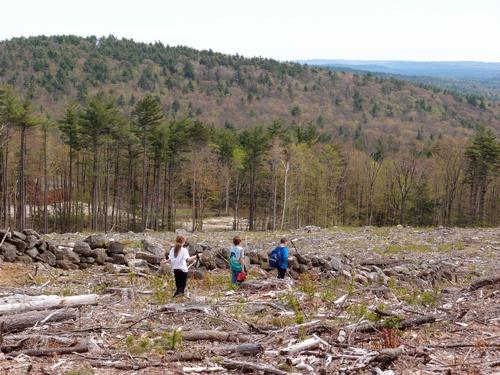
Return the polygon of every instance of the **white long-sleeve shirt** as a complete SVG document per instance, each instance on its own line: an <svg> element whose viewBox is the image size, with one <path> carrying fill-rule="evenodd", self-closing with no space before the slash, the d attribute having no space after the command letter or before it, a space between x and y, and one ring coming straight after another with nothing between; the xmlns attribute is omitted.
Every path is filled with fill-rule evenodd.
<svg viewBox="0 0 500 375"><path fill-rule="evenodd" d="M178 269L183 271L184 272L188 272L187 260L190 256L188 250L184 247L180 248L177 258L174 254L175 249L172 247L169 253L168 257L170 261L171 266L173 270Z"/></svg>

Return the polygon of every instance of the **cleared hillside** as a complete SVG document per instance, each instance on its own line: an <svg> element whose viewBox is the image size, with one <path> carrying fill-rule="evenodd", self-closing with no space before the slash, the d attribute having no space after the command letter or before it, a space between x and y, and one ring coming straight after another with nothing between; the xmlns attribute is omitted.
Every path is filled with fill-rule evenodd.
<svg viewBox="0 0 500 375"><path fill-rule="evenodd" d="M331 134L351 138L361 127L367 137L389 134L402 139L409 137L431 138L443 134L458 136L469 134L479 124L484 124L500 132L500 104L475 97L468 97L424 88L399 80L340 72L265 59L226 55L210 51L199 51L185 47L171 47L160 44L147 44L110 37L98 39L94 37L55 36L45 37L18 38L0 42L0 83L12 84L33 100L41 110L57 115L66 104L73 101L83 102L88 95L101 91L113 95L126 112L145 94L157 95L164 109L172 117L190 117L218 125L230 123L238 129L279 119L286 123L315 123Z"/></svg>

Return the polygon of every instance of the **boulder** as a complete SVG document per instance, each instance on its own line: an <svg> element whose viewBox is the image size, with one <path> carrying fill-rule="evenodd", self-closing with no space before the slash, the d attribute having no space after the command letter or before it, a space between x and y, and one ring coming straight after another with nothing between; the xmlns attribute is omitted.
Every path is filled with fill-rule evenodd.
<svg viewBox="0 0 500 375"><path fill-rule="evenodd" d="M23 232L26 236L34 236L38 239L40 239L40 237L39 233L32 229L24 229Z"/></svg>
<svg viewBox="0 0 500 375"><path fill-rule="evenodd" d="M209 251L207 251L200 254L200 265L204 267L208 270L213 270L217 268L217 263L213 252Z"/></svg>
<svg viewBox="0 0 500 375"><path fill-rule="evenodd" d="M89 245L91 249L100 248L107 248L109 244L109 242L104 235L100 234L94 234L96 235L91 235L86 238L85 238L83 242L85 242Z"/></svg>
<svg viewBox="0 0 500 375"><path fill-rule="evenodd" d="M39 255L37 259L44 263L48 264L51 266L55 266L56 264L56 257L53 253L49 252L44 252L44 253Z"/></svg>
<svg viewBox="0 0 500 375"><path fill-rule="evenodd" d="M122 254L114 254L112 255L113 263L122 265L126 265L127 263L127 261L124 255Z"/></svg>
<svg viewBox="0 0 500 375"><path fill-rule="evenodd" d="M86 263L91 264L95 263L95 258L93 257L86 257L85 259Z"/></svg>
<svg viewBox="0 0 500 375"><path fill-rule="evenodd" d="M60 268L64 270L75 270L79 268L79 266L73 263L66 259L61 259L63 260L57 260L56 263L56 267Z"/></svg>
<svg viewBox="0 0 500 375"><path fill-rule="evenodd" d="M148 263L146 260L140 259L128 259L127 261L127 265L130 267L135 268L139 267L140 268L144 267L148 267Z"/></svg>
<svg viewBox="0 0 500 375"><path fill-rule="evenodd" d="M37 244L39 240L38 238L32 235L27 235L27 241L26 239L27 246L29 249L34 248Z"/></svg>
<svg viewBox="0 0 500 375"><path fill-rule="evenodd" d="M47 247L47 242L42 240L40 244L40 245L37 246L38 251L43 253L43 252L47 251L48 245Z"/></svg>
<svg viewBox="0 0 500 375"><path fill-rule="evenodd" d="M336 257L333 257L330 262L331 269L338 272L339 270L340 272L343 268L341 259Z"/></svg>
<svg viewBox="0 0 500 375"><path fill-rule="evenodd" d="M5 261L11 262L15 261L15 260L17 256L17 247L14 245L10 243L6 242L4 242L0 248L0 253L4 255L3 256Z"/></svg>
<svg viewBox="0 0 500 375"><path fill-rule="evenodd" d="M94 252L95 258L95 262L100 265L103 265L106 261L107 256L106 249L98 248L97 248L93 250Z"/></svg>
<svg viewBox="0 0 500 375"><path fill-rule="evenodd" d="M27 246L26 242L16 237L12 237L12 238L5 242L8 242L12 244L16 247L19 252L23 252L26 250Z"/></svg>
<svg viewBox="0 0 500 375"><path fill-rule="evenodd" d="M26 254L30 256L31 258L36 259L39 254L38 250L35 248L31 248L26 251Z"/></svg>
<svg viewBox="0 0 500 375"><path fill-rule="evenodd" d="M30 256L26 255L20 255L22 256L17 256L15 261L18 262L28 264L33 262L33 260Z"/></svg>
<svg viewBox="0 0 500 375"><path fill-rule="evenodd" d="M55 253L57 248L57 243L55 241L51 240L46 240L47 250L53 253Z"/></svg>
<svg viewBox="0 0 500 375"><path fill-rule="evenodd" d="M308 266L306 265L310 265L311 262L310 259L303 255L297 252L296 251L295 256L296 258L299 263Z"/></svg>
<svg viewBox="0 0 500 375"><path fill-rule="evenodd" d="M250 264L259 264L259 253L256 251L247 251L249 252L245 252L245 254L249 259Z"/></svg>
<svg viewBox="0 0 500 375"><path fill-rule="evenodd" d="M125 246L121 243L119 242L113 241L109 243L109 246L107 250L108 254L124 254L124 250Z"/></svg>
<svg viewBox="0 0 500 375"><path fill-rule="evenodd" d="M81 262L80 256L71 249L69 248L64 248L62 249L63 259L64 259L76 264Z"/></svg>
<svg viewBox="0 0 500 375"><path fill-rule="evenodd" d="M143 250L144 250L155 255L155 256L159 258L163 258L165 254L165 250L161 243L150 238L146 238L141 241L142 246Z"/></svg>
<svg viewBox="0 0 500 375"><path fill-rule="evenodd" d="M12 236L11 231L10 233L10 229L8 233L7 230L4 230L0 229L0 241L5 237L6 239L10 239Z"/></svg>
<svg viewBox="0 0 500 375"><path fill-rule="evenodd" d="M354 277L354 281L355 281L361 284L365 284L368 283L368 279L364 276L358 273Z"/></svg>
<svg viewBox="0 0 500 375"><path fill-rule="evenodd" d="M12 232L12 237L15 238L19 239L23 241L25 241L27 238L27 236L23 233L16 231L12 231L11 234Z"/></svg>
<svg viewBox="0 0 500 375"><path fill-rule="evenodd" d="M190 269L188 272L188 278L191 278L196 280L200 280L204 279L204 274L201 270L195 269Z"/></svg>
<svg viewBox="0 0 500 375"><path fill-rule="evenodd" d="M75 253L81 256L88 257L92 256L94 253L89 243L85 242L76 242L74 245L73 250Z"/></svg>
<svg viewBox="0 0 500 375"><path fill-rule="evenodd" d="M155 265L159 265L162 258L158 257L153 254L149 252L143 251L137 251L135 255L136 259L142 259L146 261L151 264Z"/></svg>

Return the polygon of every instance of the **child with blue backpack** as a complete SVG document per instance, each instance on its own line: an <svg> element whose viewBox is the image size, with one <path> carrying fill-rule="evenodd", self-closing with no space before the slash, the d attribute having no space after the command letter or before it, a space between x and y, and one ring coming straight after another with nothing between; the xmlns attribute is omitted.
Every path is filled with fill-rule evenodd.
<svg viewBox="0 0 500 375"><path fill-rule="evenodd" d="M241 274L245 272L244 259L244 249L240 246L241 242L241 238L238 236L233 237L233 245L230 249L229 262L231 274L231 280L232 284L238 284L244 281L244 275Z"/></svg>
<svg viewBox="0 0 500 375"><path fill-rule="evenodd" d="M279 246L278 246L272 250L269 260L270 266L277 268L278 273L277 277L284 280L288 266L288 256L289 250L287 246L289 241L285 238L281 238Z"/></svg>

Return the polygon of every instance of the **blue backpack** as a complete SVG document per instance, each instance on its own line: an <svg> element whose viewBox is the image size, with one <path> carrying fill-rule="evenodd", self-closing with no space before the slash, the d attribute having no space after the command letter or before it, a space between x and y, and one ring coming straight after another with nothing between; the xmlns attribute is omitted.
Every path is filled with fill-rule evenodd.
<svg viewBox="0 0 500 375"><path fill-rule="evenodd" d="M235 251L232 250L230 254L229 260L229 264L231 269L237 272L241 272L242 270L242 266L239 259L236 259L236 256Z"/></svg>
<svg viewBox="0 0 500 375"><path fill-rule="evenodd" d="M269 256L269 266L273 268L278 268L280 264L281 256L281 250L279 246L276 246L271 252Z"/></svg>

